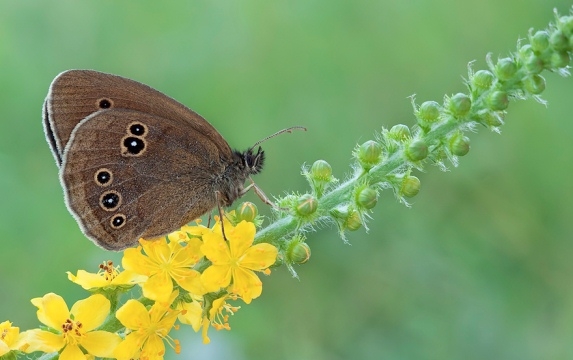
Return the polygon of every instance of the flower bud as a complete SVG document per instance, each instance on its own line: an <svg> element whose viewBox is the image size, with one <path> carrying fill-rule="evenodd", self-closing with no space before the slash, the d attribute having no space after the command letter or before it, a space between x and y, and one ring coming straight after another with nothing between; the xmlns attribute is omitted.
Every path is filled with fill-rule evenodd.
<svg viewBox="0 0 573 360"><path fill-rule="evenodd" d="M470 148L470 139L462 134L458 133L451 138L449 142L449 148L452 153L453 154L457 156L463 156L467 154L469 152Z"/></svg>
<svg viewBox="0 0 573 360"><path fill-rule="evenodd" d="M570 61L570 57L568 52L566 51L557 51L552 53L550 59L551 67L556 68L562 68L566 67L569 63Z"/></svg>
<svg viewBox="0 0 573 360"><path fill-rule="evenodd" d="M289 243L286 253L287 260L289 263L304 264L309 260L311 255L311 251L309 245L299 238L295 238Z"/></svg>
<svg viewBox="0 0 573 360"><path fill-rule="evenodd" d="M420 125L424 126L428 126L433 123L439 118L440 114L440 106L437 102L433 101L427 101L422 103L417 111L416 116Z"/></svg>
<svg viewBox="0 0 573 360"><path fill-rule="evenodd" d="M573 34L573 16L569 15L567 16L563 16L558 19L558 27L566 34L564 35L569 35L569 36Z"/></svg>
<svg viewBox="0 0 573 360"><path fill-rule="evenodd" d="M494 76L490 71L486 70L480 70L476 72L475 73L471 80L472 83L476 88L481 90L485 90L489 89L493 82L494 78Z"/></svg>
<svg viewBox="0 0 573 360"><path fill-rule="evenodd" d="M376 190L370 187L364 187L363 189L359 190L356 194L355 200L358 207L361 208L370 209L374 208L377 203L378 198L378 194Z"/></svg>
<svg viewBox="0 0 573 360"><path fill-rule="evenodd" d="M449 109L453 115L457 118L463 117L463 116L467 115L471 108L471 99L467 95L462 93L458 93L449 99Z"/></svg>
<svg viewBox="0 0 573 360"><path fill-rule="evenodd" d="M344 223L344 228L351 231L355 231L359 229L362 225L362 220L358 211L354 210L352 210Z"/></svg>
<svg viewBox="0 0 573 360"><path fill-rule="evenodd" d="M303 194L305 195L300 196L298 200L297 201L296 211L299 215L304 216L312 215L316 211L318 206L318 202L312 195L308 194Z"/></svg>
<svg viewBox="0 0 573 360"><path fill-rule="evenodd" d="M482 113L481 112L480 116L482 119L482 123L491 128L492 127L498 127L504 124L500 117L493 113L489 111L486 112Z"/></svg>
<svg viewBox="0 0 573 360"><path fill-rule="evenodd" d="M422 139L418 139L411 142L406 150L406 155L409 160L414 161L419 161L425 159L428 155L428 146Z"/></svg>
<svg viewBox="0 0 573 360"><path fill-rule="evenodd" d="M390 137L395 140L402 142L411 137L411 135L409 127L405 125L401 124L397 124L390 129L389 134Z"/></svg>
<svg viewBox="0 0 573 360"><path fill-rule="evenodd" d="M400 190L400 195L402 195L409 198L413 197L418 194L421 184L420 185L420 180L415 176L409 176L409 175L403 178Z"/></svg>
<svg viewBox="0 0 573 360"><path fill-rule="evenodd" d="M552 48L558 51L563 51L567 49L569 45L569 40L567 36L560 30L556 30L550 35L549 42Z"/></svg>
<svg viewBox="0 0 573 360"><path fill-rule="evenodd" d="M310 174L313 179L319 181L326 182L330 182L332 179L332 169L329 163L323 160L316 160L313 164L310 170Z"/></svg>
<svg viewBox="0 0 573 360"><path fill-rule="evenodd" d="M537 95L541 93L545 90L546 83L544 78L540 75L535 74L527 77L524 80L524 86L526 90L530 93L534 95Z"/></svg>
<svg viewBox="0 0 573 360"><path fill-rule="evenodd" d="M248 222L254 222L255 219L258 214L258 210L256 205L252 203L247 201L240 204L239 205L236 209L235 215L236 217L237 222L244 220Z"/></svg>
<svg viewBox="0 0 573 360"><path fill-rule="evenodd" d="M530 36L530 41L532 49L537 52L543 52L549 45L549 35L547 31L541 30L536 32L533 36Z"/></svg>
<svg viewBox="0 0 573 360"><path fill-rule="evenodd" d="M494 91L489 94L489 95L487 99L487 103L490 109L497 111L506 110L509 104L509 99L507 93L504 91Z"/></svg>
<svg viewBox="0 0 573 360"><path fill-rule="evenodd" d="M503 58L498 60L498 63L494 66L494 71L496 75L500 80L505 81L511 79L515 74L517 70L517 67L513 59L509 58Z"/></svg>
<svg viewBox="0 0 573 360"><path fill-rule="evenodd" d="M342 230L347 230L354 231L359 229L362 224L362 220L358 211L354 209L349 209L348 206L340 206L330 211L330 213L337 221L339 225Z"/></svg>
<svg viewBox="0 0 573 360"><path fill-rule="evenodd" d="M542 59L534 54L533 54L525 58L525 59L524 65L528 72L532 74L538 74L544 70L545 65Z"/></svg>
<svg viewBox="0 0 573 360"><path fill-rule="evenodd" d="M381 144L375 141L371 140L360 145L356 154L358 160L361 166L366 170L370 169L381 161L382 148Z"/></svg>

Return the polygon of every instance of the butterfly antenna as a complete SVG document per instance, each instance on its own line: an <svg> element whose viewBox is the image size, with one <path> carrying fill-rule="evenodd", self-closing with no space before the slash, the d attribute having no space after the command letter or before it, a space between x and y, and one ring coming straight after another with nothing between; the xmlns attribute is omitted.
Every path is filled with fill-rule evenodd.
<svg viewBox="0 0 573 360"><path fill-rule="evenodd" d="M305 131L308 130L304 127L300 126L294 126L279 131L271 135L266 137L263 139L256 142L249 150L255 149L254 148L267 140L284 133L290 133L294 131L295 130L301 130Z"/></svg>

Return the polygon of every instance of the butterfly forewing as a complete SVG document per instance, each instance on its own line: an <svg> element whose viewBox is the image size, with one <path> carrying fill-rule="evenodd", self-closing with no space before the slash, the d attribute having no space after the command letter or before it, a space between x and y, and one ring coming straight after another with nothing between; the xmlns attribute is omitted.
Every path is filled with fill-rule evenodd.
<svg viewBox="0 0 573 360"><path fill-rule="evenodd" d="M218 148L220 152L230 156L231 150L226 142L216 129L200 116L183 105L162 93L148 86L132 80L118 76L90 70L69 70L60 74L53 80L44 104L43 112L45 133L57 163L60 167L63 157L63 153L74 129L84 118L98 111L108 109L129 109L170 119L175 119L187 124L197 131L210 139Z"/></svg>

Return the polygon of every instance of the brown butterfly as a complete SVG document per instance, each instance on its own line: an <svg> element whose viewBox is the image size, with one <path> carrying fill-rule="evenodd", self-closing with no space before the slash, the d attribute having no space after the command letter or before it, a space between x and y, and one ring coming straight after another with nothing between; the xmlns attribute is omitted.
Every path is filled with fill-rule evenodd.
<svg viewBox="0 0 573 360"><path fill-rule="evenodd" d="M64 190L66 205L85 235L98 245L108 250L119 250L136 245L139 238L155 238L166 234L218 207L229 206L252 187L262 198L267 199L253 182L245 187L245 181L262 170L265 155L260 146L254 150L260 142L243 152L233 150L215 128L199 115L171 98L141 83L118 76L89 70L69 70L60 74L53 80L43 107L43 119L45 134L59 168L60 179ZM291 131L294 127L279 132Z"/></svg>

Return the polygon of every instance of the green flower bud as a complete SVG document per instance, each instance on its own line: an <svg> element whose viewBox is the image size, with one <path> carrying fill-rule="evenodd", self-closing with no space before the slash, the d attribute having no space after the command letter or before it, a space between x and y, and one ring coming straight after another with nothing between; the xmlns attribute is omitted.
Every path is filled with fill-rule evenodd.
<svg viewBox="0 0 573 360"><path fill-rule="evenodd" d="M486 70L480 70L476 72L475 73L471 80L472 83L476 89L485 90L489 89L491 86L493 82L494 78L494 76L490 71Z"/></svg>
<svg viewBox="0 0 573 360"><path fill-rule="evenodd" d="M560 30L556 30L550 35L549 42L552 48L558 51L563 51L567 49L569 45L569 38Z"/></svg>
<svg viewBox="0 0 573 360"><path fill-rule="evenodd" d="M407 176L403 179L400 190L400 195L402 195L409 198L413 197L419 193L420 187L421 186L420 181L417 177L413 176Z"/></svg>
<svg viewBox="0 0 573 360"><path fill-rule="evenodd" d="M513 59L509 58L503 58L498 60L498 63L494 66L494 71L496 75L500 80L505 81L511 79L515 74L517 70L517 67Z"/></svg>
<svg viewBox="0 0 573 360"><path fill-rule="evenodd" d="M556 51L551 54L550 63L551 63L551 67L556 68L563 68L567 66L569 64L570 60L569 53L566 51Z"/></svg>
<svg viewBox="0 0 573 360"><path fill-rule="evenodd" d="M483 119L482 123L491 128L492 127L498 127L504 124L501 120L499 116L497 116L491 112L486 112L479 115Z"/></svg>
<svg viewBox="0 0 573 360"><path fill-rule="evenodd" d="M243 220L244 220L248 222L254 222L255 219L258 214L258 210L256 205L250 202L242 202L236 209L235 215L238 223L239 222Z"/></svg>
<svg viewBox="0 0 573 360"><path fill-rule="evenodd" d="M397 124L390 129L389 133L389 137L395 140L402 142L411 137L411 133L409 127L405 125L401 124Z"/></svg>
<svg viewBox="0 0 573 360"><path fill-rule="evenodd" d="M532 47L530 44L526 44L522 46L521 47L518 51L521 58L526 58L534 54L534 52Z"/></svg>
<svg viewBox="0 0 573 360"><path fill-rule="evenodd" d="M422 103L419 108L417 112L416 116L420 125L427 126L435 122L439 119L440 113L440 106L437 102L433 101L427 101Z"/></svg>
<svg viewBox="0 0 573 360"><path fill-rule="evenodd" d="M494 91L489 94L487 101L487 103L490 109L497 111L506 110L509 104L509 99L507 93L504 91Z"/></svg>
<svg viewBox="0 0 573 360"><path fill-rule="evenodd" d="M312 215L316 211L318 206L318 202L312 195L308 194L303 194L305 195L300 196L298 200L297 201L296 211L299 215L304 216Z"/></svg>
<svg viewBox="0 0 573 360"><path fill-rule="evenodd" d="M313 164L310 170L310 174L313 179L319 181L326 182L330 182L332 179L332 169L329 163L323 160L316 160Z"/></svg>
<svg viewBox="0 0 573 360"><path fill-rule="evenodd" d="M463 156L467 154L469 152L470 148L470 139L462 134L458 133L451 138L449 142L449 148L452 153L453 154L457 156Z"/></svg>
<svg viewBox="0 0 573 360"><path fill-rule="evenodd" d="M364 143L359 147L356 155L359 162L362 167L366 170L370 169L381 161L382 148L381 144L375 141L371 140Z"/></svg>
<svg viewBox="0 0 573 360"><path fill-rule="evenodd" d="M286 253L287 260L289 263L302 264L306 263L310 258L311 254L310 247L303 240L299 238L295 238L289 244Z"/></svg>
<svg viewBox="0 0 573 360"><path fill-rule="evenodd" d="M378 194L376 190L370 187L365 187L357 192L355 199L356 203L359 208L371 209L374 208L377 203L378 198Z"/></svg>
<svg viewBox="0 0 573 360"><path fill-rule="evenodd" d="M544 70L545 65L542 59L534 54L528 56L525 61L524 63L525 67L529 73L536 74L538 74Z"/></svg>
<svg viewBox="0 0 573 360"><path fill-rule="evenodd" d="M349 209L348 206L340 206L335 209L331 210L330 213L337 221L342 230L352 230L350 231L358 230L362 224L362 220L358 211L354 209Z"/></svg>
<svg viewBox="0 0 573 360"><path fill-rule="evenodd" d="M462 93L458 93L449 99L449 109L454 117L459 118L464 116L467 115L471 108L471 99L467 95Z"/></svg>
<svg viewBox="0 0 573 360"><path fill-rule="evenodd" d="M428 155L428 146L422 139L418 139L411 142L406 150L406 155L409 160L414 161L419 161L425 159Z"/></svg>
<svg viewBox="0 0 573 360"><path fill-rule="evenodd" d="M530 36L530 40L531 46L533 50L539 52L543 52L549 45L549 34L547 31L541 30L536 32L533 36Z"/></svg>
<svg viewBox="0 0 573 360"><path fill-rule="evenodd" d="M351 231L355 231L359 229L362 225L362 220L358 211L354 210L352 210L344 223L344 229L350 230Z"/></svg>
<svg viewBox="0 0 573 360"><path fill-rule="evenodd" d="M566 34L564 35L569 35L569 36L573 34L573 16L563 16L558 19L558 25L561 30Z"/></svg>
<svg viewBox="0 0 573 360"><path fill-rule="evenodd" d="M537 95L541 93L545 90L546 83L544 78L540 75L534 74L536 75L529 76L524 79L524 86L526 90L527 91L532 94Z"/></svg>

